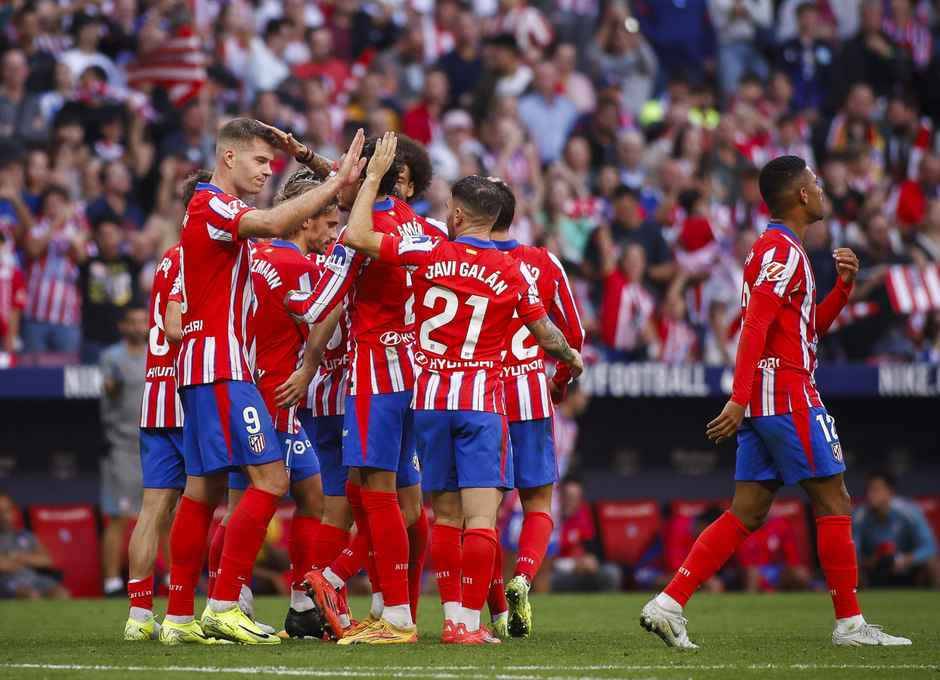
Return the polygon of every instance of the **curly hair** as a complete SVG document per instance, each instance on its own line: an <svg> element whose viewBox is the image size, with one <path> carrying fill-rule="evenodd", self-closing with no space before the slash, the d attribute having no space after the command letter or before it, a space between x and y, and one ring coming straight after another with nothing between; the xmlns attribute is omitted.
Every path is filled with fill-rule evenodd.
<svg viewBox="0 0 940 680"><path fill-rule="evenodd" d="M405 165L410 169L411 180L414 184L414 190L413 199L421 196L430 185L433 175L433 167L425 146L407 136L398 135L397 154Z"/></svg>
<svg viewBox="0 0 940 680"><path fill-rule="evenodd" d="M403 163L400 149L396 151L395 158L389 170L382 178L379 185L378 193L387 195L390 194L396 195L395 188L403 168ZM363 149L360 158L365 158L370 161L375 152L377 137L373 137L365 141ZM360 178L365 180L368 164L368 160L366 165L361 172Z"/></svg>

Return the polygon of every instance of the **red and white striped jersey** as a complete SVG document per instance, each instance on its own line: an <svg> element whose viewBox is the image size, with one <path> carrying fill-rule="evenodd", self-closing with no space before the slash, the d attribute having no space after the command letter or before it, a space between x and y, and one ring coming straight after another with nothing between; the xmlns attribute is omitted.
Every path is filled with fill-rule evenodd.
<svg viewBox="0 0 940 680"><path fill-rule="evenodd" d="M302 363L309 326L302 322L298 323L284 309L283 300L287 290L311 290L317 274L316 266L293 243L276 239L269 242L252 245L251 277L256 299L254 318L256 332L254 337L255 345L257 384L277 431L295 435L300 428L296 415L296 405L285 410L275 405L275 389L284 383Z"/></svg>
<svg viewBox="0 0 940 680"><path fill-rule="evenodd" d="M485 31L487 35L492 36L508 33L514 35L520 49L524 54L534 47L541 48L547 48L554 38L554 32L550 24L541 11L524 3L518 7L505 13L500 12L486 20Z"/></svg>
<svg viewBox="0 0 940 680"><path fill-rule="evenodd" d="M340 319L324 351L319 368L308 389L304 404L305 408L311 409L313 417L344 415L349 361L349 355L347 351L348 333L345 319ZM326 257L321 255L310 255L310 259L315 262L316 271L315 280L321 275L326 262Z"/></svg>
<svg viewBox="0 0 940 680"><path fill-rule="evenodd" d="M749 296L756 294L775 296L782 301L778 314L768 329L764 348L754 376L746 417L755 417L783 414L811 407L823 406L815 385L817 341L816 325L815 278L805 251L796 236L788 228L772 222L766 231L758 238L745 261L742 305L746 321Z"/></svg>
<svg viewBox="0 0 940 680"><path fill-rule="evenodd" d="M526 323L545 317L546 313L533 278L521 263L497 249L492 242L471 238L459 238L453 241L430 235L409 236L387 235L383 238L380 260L399 266L417 266L412 274L415 296L415 316L418 340L415 361L419 368L412 405L415 410L468 410L505 414L501 372L506 330L515 312Z"/></svg>
<svg viewBox="0 0 940 680"><path fill-rule="evenodd" d="M336 305L346 300L346 321L348 329L349 375L347 382L348 395L394 393L412 389L414 385L414 371L405 334L406 304L411 294L405 270L372 260L345 246L342 233L329 252L324 271L311 294L296 294L288 302L291 313L309 323L320 323ZM391 196L374 204L373 223L376 232L401 236L423 234L423 228L416 215L407 204Z"/></svg>
<svg viewBox="0 0 940 680"><path fill-rule="evenodd" d="M507 418L511 422L551 417L553 413L544 365L544 353L520 318L514 315L506 332L502 373L504 384ZM493 241L496 247L525 265L536 282L538 294L546 311L550 313L570 346L579 351L583 346L584 335L574 298L561 263L546 249L521 244L513 239L505 241ZM561 378L567 376L568 370L566 364L559 364L556 374Z"/></svg>
<svg viewBox="0 0 940 680"><path fill-rule="evenodd" d="M214 382L220 379L252 381L254 360L250 352L253 342L253 290L251 278L251 242L238 236L238 224L244 214L255 209L211 184L198 183L183 222L181 245L182 338L178 360L177 380L180 387Z"/></svg>
<svg viewBox="0 0 940 680"><path fill-rule="evenodd" d="M45 255L27 261L27 283L28 297L24 317L38 321L68 326L78 326L81 320L82 301L78 286L79 269L70 252L72 242L81 233L87 231L86 221L82 218L69 218L61 227L55 228L47 218L40 221L28 231L27 242L49 237Z"/></svg>
<svg viewBox="0 0 940 680"><path fill-rule="evenodd" d="M619 269L613 272L605 278L604 293L601 309L601 336L604 344L613 349L625 351L635 351L646 343L642 333L652 319L655 311L655 301L651 293L645 289L641 283L628 281Z"/></svg>
<svg viewBox="0 0 940 680"><path fill-rule="evenodd" d="M165 253L155 271L150 303L150 329L146 370L146 378L141 407L140 428L177 428L183 426L183 413L177 390L175 367L179 346L168 341L165 334L165 320L167 305L171 299L180 300L179 272L180 268L180 245L176 244Z"/></svg>

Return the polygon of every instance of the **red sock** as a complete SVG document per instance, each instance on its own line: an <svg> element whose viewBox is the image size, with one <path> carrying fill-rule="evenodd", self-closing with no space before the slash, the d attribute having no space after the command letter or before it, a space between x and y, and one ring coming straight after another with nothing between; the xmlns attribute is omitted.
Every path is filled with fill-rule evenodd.
<svg viewBox="0 0 940 680"><path fill-rule="evenodd" d="M213 595L215 600L226 601L237 601L241 590L242 584L250 580L255 560L263 544L268 525L276 510L281 497L249 485L237 504L231 517L227 531Z"/></svg>
<svg viewBox="0 0 940 680"><path fill-rule="evenodd" d="M223 548L226 529L225 525L219 524L214 533L209 547L208 560L208 597L213 599L213 592Z"/></svg>
<svg viewBox="0 0 940 680"><path fill-rule="evenodd" d="M395 606L409 603L408 584L408 540L406 526L398 503L397 492L378 492L362 489L361 494L370 527L375 565L385 606Z"/></svg>
<svg viewBox="0 0 940 680"><path fill-rule="evenodd" d="M531 582L538 571L545 556L547 550L554 524L550 515L542 512L533 512L525 515L519 538L519 551L514 576L523 575Z"/></svg>
<svg viewBox="0 0 940 680"><path fill-rule="evenodd" d="M689 554L672 580L663 591L684 607L691 596L699 586L713 576L732 555L737 548L751 533L730 511L726 511L723 515L705 529L696 540Z"/></svg>
<svg viewBox="0 0 940 680"><path fill-rule="evenodd" d="M331 525L321 524L314 551L314 567L321 570L331 566L334 561L341 555L348 544L350 535L348 531Z"/></svg>
<svg viewBox="0 0 940 680"><path fill-rule="evenodd" d="M435 523L431 533L431 557L442 603L447 602L461 602L461 586L462 532L460 528Z"/></svg>
<svg viewBox="0 0 940 680"><path fill-rule="evenodd" d="M409 543L409 565L408 569L409 601L411 608L412 620L416 621L416 613L421 590L425 559L427 552L429 527L426 512L422 506L419 516L415 522L407 528L407 532Z"/></svg>
<svg viewBox="0 0 940 680"><path fill-rule="evenodd" d="M491 617L504 612L508 611L508 605L506 600L505 593L502 570L503 564L501 544L498 531L497 530L496 543L496 549L493 572L489 593L487 598L487 602Z"/></svg>
<svg viewBox="0 0 940 680"><path fill-rule="evenodd" d="M127 587L130 607L136 607L152 611L153 605L153 584L154 578L152 574L148 577L135 582L128 582Z"/></svg>
<svg viewBox="0 0 940 680"><path fill-rule="evenodd" d="M378 592L380 588L378 575L376 571L370 526L362 500L362 488L347 481L346 488L347 496L357 529L357 534L348 547L344 550L331 570L346 581L364 566L371 584L372 592ZM352 570L357 564L358 568ZM337 570L341 569L344 573Z"/></svg>
<svg viewBox="0 0 940 680"><path fill-rule="evenodd" d="M291 587L295 590L305 590L301 584L307 572L315 565L315 548L321 525L321 520L307 516L294 514L291 521L287 543L292 582Z"/></svg>
<svg viewBox="0 0 940 680"><path fill-rule="evenodd" d="M851 531L851 516L829 516L817 518L817 549L821 566L824 571L837 618L844 618L861 614L856 592L858 577L857 557Z"/></svg>
<svg viewBox="0 0 940 680"><path fill-rule="evenodd" d="M495 558L497 540L495 529L469 529L464 531L464 538L461 564L462 582L462 607L473 610L482 610L490 589Z"/></svg>
<svg viewBox="0 0 940 680"><path fill-rule="evenodd" d="M170 532L170 550L171 556L169 598L166 614L173 616L193 616L195 589L201 573L206 551L206 539L211 524L214 508L183 495Z"/></svg>

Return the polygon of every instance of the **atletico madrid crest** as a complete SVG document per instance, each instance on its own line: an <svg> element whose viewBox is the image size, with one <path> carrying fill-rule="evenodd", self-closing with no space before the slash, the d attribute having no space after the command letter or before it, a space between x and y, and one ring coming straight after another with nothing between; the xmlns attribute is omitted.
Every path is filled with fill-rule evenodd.
<svg viewBox="0 0 940 680"><path fill-rule="evenodd" d="M251 450L257 453L263 453L265 446L265 440L263 432L258 434L250 435L248 439L249 446Z"/></svg>
<svg viewBox="0 0 940 680"><path fill-rule="evenodd" d="M836 461L843 462L843 455L841 447L841 443L839 441L831 442L832 453Z"/></svg>

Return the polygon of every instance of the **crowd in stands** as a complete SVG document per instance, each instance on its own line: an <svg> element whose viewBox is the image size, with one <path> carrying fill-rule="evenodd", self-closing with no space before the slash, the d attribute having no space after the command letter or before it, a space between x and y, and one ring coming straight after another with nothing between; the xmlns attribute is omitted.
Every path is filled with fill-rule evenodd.
<svg viewBox="0 0 940 680"><path fill-rule="evenodd" d="M742 259L770 219L758 189L758 170L773 156L796 153L810 161L826 191L825 219L811 228L805 245L814 266L819 300L834 286L833 247L854 247L862 266L849 305L819 349L822 361L940 359L940 145L933 130L940 117L940 31L935 4L924 0L559 0L388 0L380 3L351 0L11 0L0 9L0 365L40 361L43 356L94 362L102 348L119 341L120 308L148 294L154 259L177 239L182 218L181 180L196 168L212 168L214 134L227 119L247 114L286 130L327 157L336 158L360 125L372 136L393 128L428 147L436 178L418 202L418 210L441 219L450 182L468 173L503 177L518 196L515 238L550 248L567 268L595 356L626 360L733 362L739 325ZM294 161L279 158L276 174L255 201L266 206Z"/></svg>

